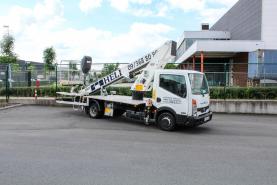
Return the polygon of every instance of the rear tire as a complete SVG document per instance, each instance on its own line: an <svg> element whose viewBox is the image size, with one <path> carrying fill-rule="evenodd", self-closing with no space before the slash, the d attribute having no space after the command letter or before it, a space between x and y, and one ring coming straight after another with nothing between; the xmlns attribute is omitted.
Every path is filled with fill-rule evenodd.
<svg viewBox="0 0 277 185"><path fill-rule="evenodd" d="M176 122L174 117L171 113L167 112L160 114L158 118L158 125L161 130L168 131L173 131L176 127Z"/></svg>
<svg viewBox="0 0 277 185"><path fill-rule="evenodd" d="M96 103L92 103L88 109L87 112L90 117L94 119L97 119L103 117L103 110L101 110L101 109Z"/></svg>

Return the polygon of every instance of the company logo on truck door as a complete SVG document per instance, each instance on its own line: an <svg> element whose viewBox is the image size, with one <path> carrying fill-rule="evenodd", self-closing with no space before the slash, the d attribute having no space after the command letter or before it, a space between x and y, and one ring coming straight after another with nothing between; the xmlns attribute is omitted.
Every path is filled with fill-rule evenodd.
<svg viewBox="0 0 277 185"><path fill-rule="evenodd" d="M122 77L122 73L120 69L116 71L107 76L96 82L90 86L92 92L93 91L97 89L100 89L101 87L111 83L117 80L119 80L120 77Z"/></svg>
<svg viewBox="0 0 277 185"><path fill-rule="evenodd" d="M177 98L169 97L163 97L162 99L162 103L175 104L181 104L182 103L181 99Z"/></svg>

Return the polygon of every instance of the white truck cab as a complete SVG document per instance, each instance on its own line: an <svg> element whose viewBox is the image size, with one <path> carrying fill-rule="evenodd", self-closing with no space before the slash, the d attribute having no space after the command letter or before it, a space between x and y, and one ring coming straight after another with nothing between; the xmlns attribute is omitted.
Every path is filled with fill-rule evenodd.
<svg viewBox="0 0 277 185"><path fill-rule="evenodd" d="M210 110L210 102L209 89L206 78L204 74L199 72L187 70L158 70L155 72L152 95L153 105L157 110L157 113L156 117L158 118L157 123L163 119L164 119L165 124L170 124L169 121L174 122L178 125L197 126L209 121L212 119L212 113ZM172 114L174 120L169 116L165 115L165 118L159 116L164 112ZM168 125L168 128L162 128L165 130L169 130L174 129L175 125L171 128L172 125Z"/></svg>

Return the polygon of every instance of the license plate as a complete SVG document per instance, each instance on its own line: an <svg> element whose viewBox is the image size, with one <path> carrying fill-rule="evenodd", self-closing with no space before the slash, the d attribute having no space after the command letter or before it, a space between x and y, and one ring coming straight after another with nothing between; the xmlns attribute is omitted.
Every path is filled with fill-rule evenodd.
<svg viewBox="0 0 277 185"><path fill-rule="evenodd" d="M209 117L205 117L204 120L205 122L210 120L210 117L208 116Z"/></svg>

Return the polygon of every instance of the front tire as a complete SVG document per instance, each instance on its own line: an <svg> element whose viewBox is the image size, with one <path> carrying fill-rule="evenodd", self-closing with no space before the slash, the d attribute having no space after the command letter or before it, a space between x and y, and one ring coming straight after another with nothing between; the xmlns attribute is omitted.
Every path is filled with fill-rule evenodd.
<svg viewBox="0 0 277 185"><path fill-rule="evenodd" d="M88 114L91 118L96 119L103 117L103 109L102 111L96 103L92 103L87 111Z"/></svg>
<svg viewBox="0 0 277 185"><path fill-rule="evenodd" d="M163 113L158 116L158 125L161 130L168 131L173 131L176 127L176 122L174 117L171 113L167 112Z"/></svg>

